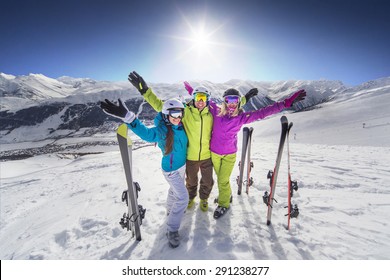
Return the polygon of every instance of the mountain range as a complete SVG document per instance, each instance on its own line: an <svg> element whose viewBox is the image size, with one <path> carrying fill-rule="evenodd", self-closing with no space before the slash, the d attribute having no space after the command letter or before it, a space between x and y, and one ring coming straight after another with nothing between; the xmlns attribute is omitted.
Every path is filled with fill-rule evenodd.
<svg viewBox="0 0 390 280"><path fill-rule="evenodd" d="M26 76L15 76L0 72L0 144L18 143L29 141L38 141L68 137L89 136L109 130L118 122L111 117L104 114L99 107L99 101L106 99L115 100L119 98L123 99L130 110L138 112L143 99L134 87L127 81L114 82L93 80L88 78L82 78L62 77L55 79L47 77L41 74L30 74ZM354 87L348 87L340 81L317 80L313 81L296 80L275 82L232 80L222 83L214 83L209 81L189 80L190 84L195 87L202 85L210 89L212 93L212 98L219 102L224 91L229 88L236 88L243 94L255 87L259 89L259 94L244 106L243 110L254 110L269 105L286 97L295 91L301 89L305 89L308 97L302 102L296 104L292 110L298 111L309 110L319 107L332 100L353 98L360 94L390 85L390 77L366 82ZM181 82L172 84L158 83L147 83L161 99L182 96L186 101L190 98ZM149 122L155 117L155 111L146 103L139 114L140 118Z"/></svg>

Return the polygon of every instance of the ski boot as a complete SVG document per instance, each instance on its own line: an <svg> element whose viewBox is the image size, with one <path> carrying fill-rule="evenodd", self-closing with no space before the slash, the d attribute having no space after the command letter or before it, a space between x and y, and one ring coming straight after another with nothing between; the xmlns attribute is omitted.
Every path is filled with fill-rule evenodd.
<svg viewBox="0 0 390 280"><path fill-rule="evenodd" d="M194 206L195 202L195 198L191 199L190 199L188 203L187 209L190 209Z"/></svg>
<svg viewBox="0 0 390 280"><path fill-rule="evenodd" d="M179 246L180 244L179 235L178 231L168 231L167 234L166 233L168 239L169 245L171 248L175 248Z"/></svg>
<svg viewBox="0 0 390 280"><path fill-rule="evenodd" d="M224 215L224 214L230 209L225 207L219 206L218 206L214 212L213 218L214 217L216 219L218 219Z"/></svg>
<svg viewBox="0 0 390 280"><path fill-rule="evenodd" d="M200 208L203 212L207 212L208 210L208 200L206 199L201 199L200 202Z"/></svg>

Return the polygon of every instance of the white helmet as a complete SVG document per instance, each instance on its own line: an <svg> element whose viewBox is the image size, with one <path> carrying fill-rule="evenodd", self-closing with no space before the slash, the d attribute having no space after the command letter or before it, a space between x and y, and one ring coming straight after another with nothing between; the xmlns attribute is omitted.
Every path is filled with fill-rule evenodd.
<svg viewBox="0 0 390 280"><path fill-rule="evenodd" d="M167 100L166 100L163 105L162 112L165 115L169 115L169 111L173 109L179 109L184 110L184 106L182 102L176 98L172 98Z"/></svg>
<svg viewBox="0 0 390 280"><path fill-rule="evenodd" d="M196 93L204 93L208 95L210 98L211 93L206 87L200 86L201 87L197 87L193 90L192 94L194 97Z"/></svg>

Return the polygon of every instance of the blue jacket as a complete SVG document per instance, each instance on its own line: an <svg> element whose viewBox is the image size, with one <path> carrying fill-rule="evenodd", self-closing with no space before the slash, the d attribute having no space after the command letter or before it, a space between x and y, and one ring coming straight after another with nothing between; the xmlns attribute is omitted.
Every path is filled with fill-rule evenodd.
<svg viewBox="0 0 390 280"><path fill-rule="evenodd" d="M127 125L134 133L144 140L150 142L157 142L159 147L163 154L161 167L164 171L168 172L176 170L186 164L187 151L188 139L185 132L183 125L179 124L178 126L172 125L174 137L173 149L171 153L165 156L165 143L166 135L168 130L163 120L161 112L159 113L154 120L155 127L147 128L140 120L136 118L132 123Z"/></svg>

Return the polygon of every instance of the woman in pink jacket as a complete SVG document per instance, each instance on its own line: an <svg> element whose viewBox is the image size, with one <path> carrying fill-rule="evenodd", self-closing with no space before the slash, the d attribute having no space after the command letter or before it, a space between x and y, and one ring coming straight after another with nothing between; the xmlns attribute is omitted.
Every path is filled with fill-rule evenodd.
<svg viewBox="0 0 390 280"><path fill-rule="evenodd" d="M240 107L241 94L235 89L227 89L223 95L223 103L219 106L212 101L209 104L209 111L213 116L213 128L210 145L211 155L212 160L217 179L219 193L218 200L218 206L214 213L214 218L217 219L224 215L228 210L230 206L231 189L230 182L230 177L236 161L237 145L237 137L238 133L242 127L244 125L277 113L292 106L294 102L303 100L306 95L305 90L300 90L296 92L290 97L280 102L277 102L272 105L255 111L247 112L243 112ZM251 89L251 97L257 94L257 89ZM185 83L186 89L190 92L189 84Z"/></svg>

